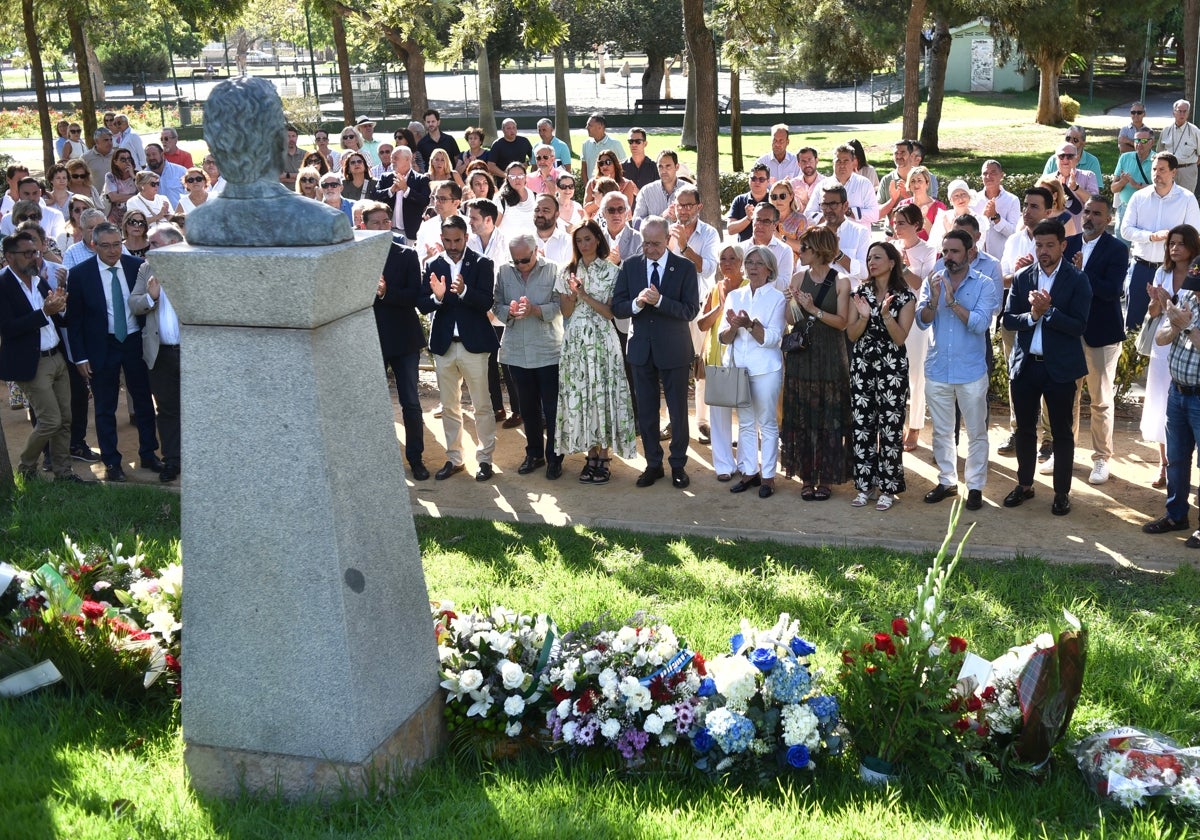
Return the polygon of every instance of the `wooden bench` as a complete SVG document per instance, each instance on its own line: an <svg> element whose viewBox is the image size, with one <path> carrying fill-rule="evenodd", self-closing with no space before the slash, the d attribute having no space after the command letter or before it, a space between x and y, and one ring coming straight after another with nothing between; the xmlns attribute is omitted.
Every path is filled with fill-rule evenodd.
<svg viewBox="0 0 1200 840"><path fill-rule="evenodd" d="M683 110L686 108L686 100L679 98L672 98L668 99L636 99L634 105L634 113L657 113L662 111Z"/></svg>

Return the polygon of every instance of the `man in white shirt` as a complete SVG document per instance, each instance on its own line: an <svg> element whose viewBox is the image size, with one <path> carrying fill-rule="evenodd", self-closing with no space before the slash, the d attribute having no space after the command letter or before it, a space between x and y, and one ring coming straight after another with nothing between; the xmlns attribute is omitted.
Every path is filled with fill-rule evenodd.
<svg viewBox="0 0 1200 840"><path fill-rule="evenodd" d="M508 255L508 247L506 237L495 227L500 211L493 200L485 198L477 198L466 202L467 218L471 234L468 238L467 247L496 263L499 256L501 263Z"/></svg>
<svg viewBox="0 0 1200 840"><path fill-rule="evenodd" d="M775 285L782 292L790 284L794 268L795 256L790 246L774 235L779 217L778 210L770 203L757 206L753 211L751 244L769 248L775 257L778 267Z"/></svg>
<svg viewBox="0 0 1200 840"><path fill-rule="evenodd" d="M1200 230L1200 211L1194 195L1177 183L1179 167L1177 158L1172 153L1160 152L1155 155L1151 169L1151 184L1135 192L1128 204L1122 220L1120 232L1123 239L1130 243L1133 262L1127 292L1126 328L1132 330L1140 327L1149 304L1147 288L1164 259L1166 239L1171 228L1185 223Z"/></svg>
<svg viewBox="0 0 1200 840"><path fill-rule="evenodd" d="M539 253L547 260L555 264L560 268L571 261L573 254L570 236L558 226L559 206L558 199L552 195L544 194L538 197L534 210L533 218Z"/></svg>
<svg viewBox="0 0 1200 840"><path fill-rule="evenodd" d="M37 179L27 176L20 179L17 184L18 202L22 201L31 202L40 209L37 220L50 241L57 239L64 230L64 220L61 212L44 204L42 187ZM12 211L16 211L16 204L12 204L12 210L0 220L0 235L10 235L16 230Z"/></svg>
<svg viewBox="0 0 1200 840"><path fill-rule="evenodd" d="M1003 257L1005 243L1015 231L1021 219L1021 207L1018 198L1003 188L1002 183L1004 172L999 161L988 159L981 165L981 178L983 182L983 190L976 194L970 205L972 212L978 216L987 219L989 223L982 242L983 251L998 261Z"/></svg>
<svg viewBox="0 0 1200 840"><path fill-rule="evenodd" d="M1169 152L1175 156L1177 163L1176 183L1182 188L1194 194L1197 186L1197 166L1200 159L1200 128L1189 121L1190 104L1187 100L1181 99L1172 104L1174 121L1166 126L1161 132L1157 146L1158 152Z"/></svg>
<svg viewBox="0 0 1200 840"><path fill-rule="evenodd" d="M841 186L845 192L848 204L848 215L867 227L879 219L879 208L876 198L876 193L869 180L854 171L856 156L854 149L850 145L842 144L835 149L834 177L825 179L821 186L826 193L831 186ZM821 192L813 191L804 213L813 221L819 220L822 215L821 201L823 200Z"/></svg>
<svg viewBox="0 0 1200 840"><path fill-rule="evenodd" d="M638 192L634 209L634 218L640 220L652 215L664 215L674 202L677 190L684 182L680 182L677 177L678 167L678 154L672 150L662 150L656 159L660 179L647 185Z"/></svg>
<svg viewBox="0 0 1200 840"><path fill-rule="evenodd" d="M115 131L114 136L114 147L127 149L133 157L136 170L140 171L146 169L146 158L141 137L132 131L128 118L123 114L117 114L114 120Z"/></svg>
<svg viewBox="0 0 1200 840"><path fill-rule="evenodd" d="M391 162L391 157L394 147L391 142L385 140L380 142L378 153L380 161L379 165L371 167L370 174L372 179L376 181L385 173L392 171Z"/></svg>
<svg viewBox="0 0 1200 840"><path fill-rule="evenodd" d="M702 221L700 215L703 207L698 187L683 181L678 187L672 207L675 220L669 227L668 250L691 262L696 269L700 299L705 299L713 286L718 266L720 235L714 227ZM708 406L704 399L704 379L697 379L695 387L696 416L698 424L708 426ZM694 354L699 354L703 348L704 336L693 317L690 328ZM663 438L670 437L671 428L670 424L662 433Z"/></svg>
<svg viewBox="0 0 1200 840"><path fill-rule="evenodd" d="M847 217L849 207L845 188L839 184L833 185L828 181L823 187L818 207L822 215L822 223L837 234L841 251L833 263L835 268L850 279L852 289L856 289L866 277L865 259L871 238L870 228L851 222Z"/></svg>
<svg viewBox="0 0 1200 840"><path fill-rule="evenodd" d="M458 213L462 197L462 190L456 182L447 180L433 184L435 215L421 225L416 240L416 249L419 258L424 266L442 251L442 221Z"/></svg>
<svg viewBox="0 0 1200 840"><path fill-rule="evenodd" d="M160 186L159 194L168 199L172 213L178 205L184 190L183 179L187 173L184 168L165 159L163 147L156 143L146 144L145 151L147 162L147 169L159 176Z"/></svg>
<svg viewBox="0 0 1200 840"><path fill-rule="evenodd" d="M757 163L767 166L769 171L771 183L785 178L789 179L799 177L800 169L796 156L788 151L789 131L786 124L780 123L772 126L772 134L771 151L758 159Z"/></svg>
<svg viewBox="0 0 1200 840"><path fill-rule="evenodd" d="M493 265L504 264L510 257L507 237L495 227L500 211L495 202L486 198L476 198L463 205L471 232L467 242L467 248L491 260ZM495 420L506 429L516 428L523 424L517 388L513 382L508 366L499 364L497 349L489 352L488 365L488 389ZM498 342L502 341L505 326L489 310L488 317ZM508 394L511 413L506 414L501 382Z"/></svg>

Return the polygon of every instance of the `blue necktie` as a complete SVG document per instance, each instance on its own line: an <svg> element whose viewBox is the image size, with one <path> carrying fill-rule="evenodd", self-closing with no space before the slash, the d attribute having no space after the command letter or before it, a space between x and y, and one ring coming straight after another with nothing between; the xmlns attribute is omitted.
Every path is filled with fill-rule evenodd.
<svg viewBox="0 0 1200 840"><path fill-rule="evenodd" d="M657 262L652 262L652 270L650 278L650 285L656 289L660 288L660 276Z"/></svg>
<svg viewBox="0 0 1200 840"><path fill-rule="evenodd" d="M117 341L123 342L127 337L127 321L125 301L122 290L122 285L116 267L110 267L111 281L111 289L113 309L113 334Z"/></svg>

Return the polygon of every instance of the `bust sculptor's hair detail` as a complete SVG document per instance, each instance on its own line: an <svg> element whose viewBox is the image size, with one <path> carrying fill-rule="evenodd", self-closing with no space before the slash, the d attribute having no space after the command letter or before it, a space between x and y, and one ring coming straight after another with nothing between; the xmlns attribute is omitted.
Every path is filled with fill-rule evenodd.
<svg viewBox="0 0 1200 840"><path fill-rule="evenodd" d="M221 173L229 183L251 183L263 177L275 179L284 168L284 157L287 143L286 122L281 101L272 83L257 77L238 77L214 88L206 103L204 125L205 139L220 167Z"/></svg>

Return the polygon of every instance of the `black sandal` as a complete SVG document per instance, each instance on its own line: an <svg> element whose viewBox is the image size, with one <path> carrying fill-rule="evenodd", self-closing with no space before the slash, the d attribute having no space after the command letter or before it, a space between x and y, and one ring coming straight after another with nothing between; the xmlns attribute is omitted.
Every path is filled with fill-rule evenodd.
<svg viewBox="0 0 1200 840"><path fill-rule="evenodd" d="M801 498L806 501L812 501L816 498L815 487L811 485L803 485L801 492Z"/></svg>
<svg viewBox="0 0 1200 840"><path fill-rule="evenodd" d="M610 458L597 458L598 463L593 472L592 484L597 485L605 484L609 482L611 476L609 467L607 466L611 460Z"/></svg>
<svg viewBox="0 0 1200 840"><path fill-rule="evenodd" d="M595 457L588 457L585 462L585 466L581 472L579 478L580 483L593 483L595 474L598 464L599 459Z"/></svg>
<svg viewBox="0 0 1200 840"><path fill-rule="evenodd" d="M820 485L815 489L814 498L815 500L820 501L828 500L831 495L831 490L828 486Z"/></svg>

